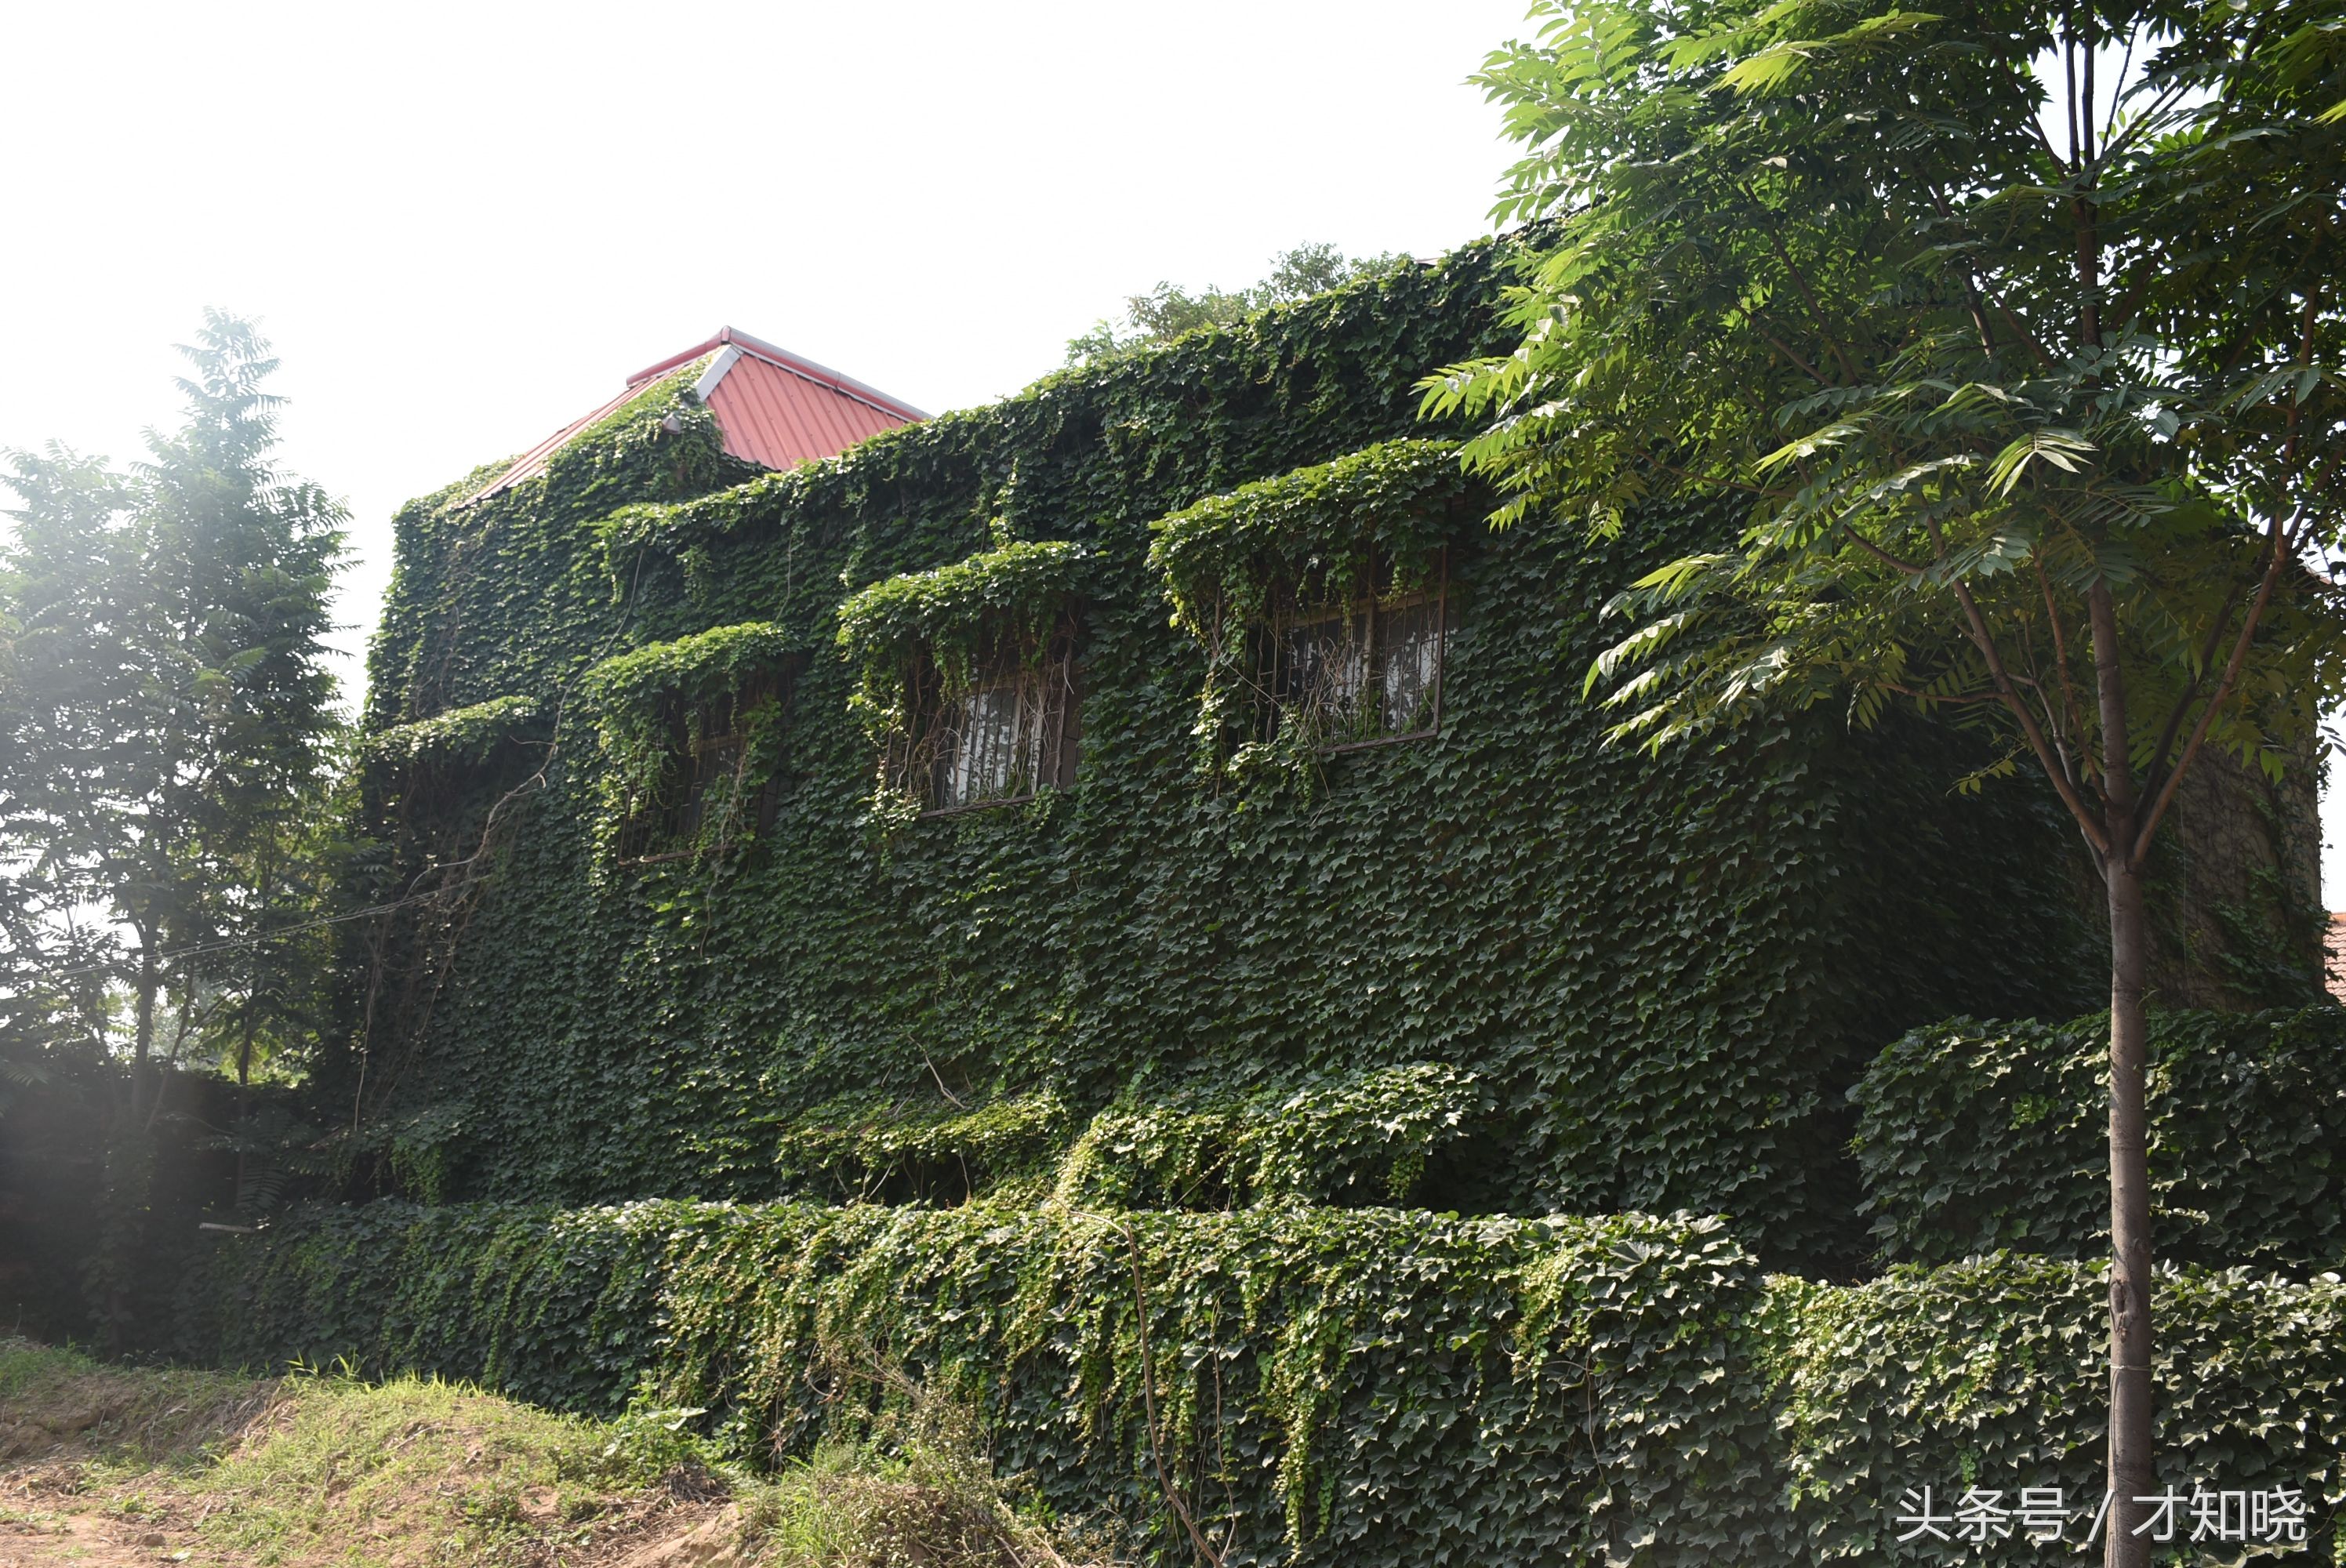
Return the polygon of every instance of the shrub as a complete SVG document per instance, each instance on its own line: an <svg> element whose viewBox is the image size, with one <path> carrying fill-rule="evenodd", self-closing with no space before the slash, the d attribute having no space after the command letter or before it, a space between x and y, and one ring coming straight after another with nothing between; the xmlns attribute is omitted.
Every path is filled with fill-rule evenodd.
<svg viewBox="0 0 2346 1568"><path fill-rule="evenodd" d="M1885 1259L1936 1263L2005 1247L2055 1257L2096 1257L2106 1249L2106 1015L2096 1015L2064 1024L1953 1020L1911 1032L1883 1051L1851 1094L1861 1111L1856 1144L1873 1235ZM2346 1240L2346 1009L2321 1007L2241 1015L2196 1012L2153 1013L2149 1159L2160 1257L2213 1266L2296 1267L2340 1257Z"/></svg>

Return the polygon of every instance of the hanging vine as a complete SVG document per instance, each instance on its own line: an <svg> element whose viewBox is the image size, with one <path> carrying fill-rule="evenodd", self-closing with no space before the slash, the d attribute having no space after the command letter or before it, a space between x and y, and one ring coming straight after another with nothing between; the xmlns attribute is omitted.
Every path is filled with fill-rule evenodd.
<svg viewBox="0 0 2346 1568"><path fill-rule="evenodd" d="M1268 695L1260 689L1260 639L1278 617L1301 610L1344 607L1365 597L1399 596L1426 586L1464 518L1475 510L1460 478L1456 446L1442 440L1391 441L1208 498L1152 523L1148 563L1161 576L1175 625L1193 636L1207 657L1195 733L1201 769L1237 776L1265 770L1292 774L1310 769L1312 739L1299 730L1232 747Z"/></svg>
<svg viewBox="0 0 2346 1568"><path fill-rule="evenodd" d="M597 842L608 849L629 823L664 805L674 806L676 790L689 788L702 791L679 852L697 856L723 851L751 830L754 799L780 763L786 675L795 655L784 628L767 623L744 623L633 650L592 667L581 684L582 705L595 723L603 759L597 775ZM715 738L709 727L723 719L730 766L714 778L678 777L681 766L702 754Z"/></svg>
<svg viewBox="0 0 2346 1568"><path fill-rule="evenodd" d="M363 744L368 759L397 770L429 764L479 764L506 740L533 737L540 728L541 709L536 698L525 696L509 696L449 710L423 720L393 728L372 736Z"/></svg>
<svg viewBox="0 0 2346 1568"><path fill-rule="evenodd" d="M964 698L982 676L1039 671L1056 650L1064 655L1090 558L1085 546L1067 541L1017 541L930 570L891 576L852 594L840 607L837 640L854 677L848 709L876 744L889 748L892 763L882 773L875 809L882 820L893 823L905 814L909 781L921 776L929 759L918 755L922 736L939 713Z"/></svg>

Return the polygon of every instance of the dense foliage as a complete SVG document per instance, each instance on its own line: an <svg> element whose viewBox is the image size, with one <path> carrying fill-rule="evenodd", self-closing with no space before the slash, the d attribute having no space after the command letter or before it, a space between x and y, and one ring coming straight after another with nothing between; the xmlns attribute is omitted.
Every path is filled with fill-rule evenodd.
<svg viewBox="0 0 2346 1568"><path fill-rule="evenodd" d="M447 710L427 718L381 731L369 738L365 748L371 759L395 769L412 769L434 761L459 764L478 763L499 746L535 728L542 717L539 701L534 697L516 695Z"/></svg>
<svg viewBox="0 0 2346 1568"><path fill-rule="evenodd" d="M2106 1019L2096 1015L2067 1024L1953 1021L1912 1032L1883 1052L1851 1093L1862 1110L1855 1142L1874 1237L1885 1258L1934 1263L2004 1247L2063 1257L2092 1257L2106 1248L2109 1217L2103 1143L2106 1128ZM2346 1258L2346 1011L2329 1008L2259 1013L2153 1013L2149 1162L2160 1256L2213 1266L2331 1267Z"/></svg>
<svg viewBox="0 0 2346 1568"><path fill-rule="evenodd" d="M11 952L49 955L69 1033L104 1043L108 982L133 999L128 1037L138 1115L149 1111L158 1055L217 1054L219 1032L269 1029L265 946L309 809L316 808L338 725L323 647L344 512L321 488L281 473L274 457L278 400L260 389L278 363L250 323L213 311L190 346L184 425L148 436L148 460L126 473L61 446L8 453L5 483L18 498L0 543L0 624L8 646L0 667L7 746L0 753L0 863ZM235 952L205 969L188 953Z"/></svg>
<svg viewBox="0 0 2346 1568"><path fill-rule="evenodd" d="M780 767L789 710L784 677L794 660L790 636L783 627L751 621L638 647L591 667L579 682L578 708L594 722L600 750L596 826L598 846L607 853L629 822L684 804L679 798L698 787L688 832L694 851L723 851L756 830L754 802ZM702 781L687 776L687 759L698 757L715 738L710 726L722 726L733 761L720 777Z"/></svg>
<svg viewBox="0 0 2346 1568"><path fill-rule="evenodd" d="M1403 585L1422 582L1453 532L1459 492L1454 443L1411 438L1384 443L1321 464L1246 484L1184 508L1153 524L1149 565L1163 575L1178 622L1201 637L1228 614L1259 623L1277 589L1291 589L1306 603L1338 602L1372 586L1371 565L1379 559L1391 563Z"/></svg>
<svg viewBox="0 0 2346 1568"><path fill-rule="evenodd" d="M1660 494L1728 501L1746 525L1640 580L1617 606L1630 622L1600 667L1626 733L1658 742L1780 704L1847 703L1860 718L1907 704L1993 725L2101 830L2140 786L2142 842L2200 741L2277 772L2341 677L2336 610L2297 563L2346 539L2335 466L2346 453L2346 327L2336 194L2346 178L2346 56L2326 0L2006 5L1619 3L1537 5L1539 37L1496 53L1481 79L1525 145L1500 210L1563 216L1560 233L1509 307L1521 345L1427 382L1431 402L1497 415L1468 450L1511 495L1504 516L1552 515L1608 533Z"/></svg>
<svg viewBox="0 0 2346 1568"><path fill-rule="evenodd" d="M321 488L282 473L275 457L278 400L261 389L278 364L250 323L214 311L188 346L182 423L148 435L146 460L124 471L58 445L7 454L0 481L15 494L0 545L0 1116L15 1089L38 1091L5 1128L8 1143L36 1147L76 1096L99 1102L76 1130L87 1141L70 1184L42 1169L0 1172L7 1188L84 1186L60 1197L89 1224L88 1292L110 1342L125 1329L150 1213L173 1202L158 1182L158 1121L194 1106L166 1103L187 1066L218 1067L244 1085L271 1065L298 1071L325 1019L322 885L337 869L329 782L341 726L325 648L344 512Z"/></svg>
<svg viewBox="0 0 2346 1568"><path fill-rule="evenodd" d="M1213 331L1066 372L1014 398L879 436L834 459L663 504L725 476L690 411L659 398L556 456L546 474L474 504L420 504L402 518L399 573L373 665L377 724L528 694L561 716L529 789L504 772L379 787L371 906L412 894L421 864L471 866L451 901L352 926L353 1050L320 1084L369 1125L438 1109L449 1195L581 1200L775 1196L805 1116L874 1135L1048 1092L1068 1106L1068 1139L1110 1102L1282 1100L1309 1080L1437 1062L1473 1077L1490 1111L1468 1157L1435 1164L1419 1200L1525 1212L1680 1207L1726 1213L1774 1253L1857 1255L1842 1092L1882 1039L1955 1010L2070 1014L2088 1004L2065 845L2043 813L1995 789L1919 834L1907 826L1977 759L1897 726L1865 738L1817 714L1658 762L1611 753L1576 690L1610 584L1653 556L1544 530L1481 531L1472 489L1418 433L1409 385L1418 370L1494 341L1494 303L1519 252L1496 241ZM1320 540L1352 549L1336 501L1363 504L1374 538L1444 540L1453 606L1440 736L1315 761L1313 789L1219 793L1194 769L1194 723L1209 672L1196 639L1168 621L1164 548L1180 561L1175 596ZM877 626L918 627L957 562L1020 560L1069 569L1082 546L1082 751L1075 785L1022 805L871 830L875 741L850 708L865 671L839 647ZM769 822L748 854L620 866L594 828L617 769L574 689L601 659L749 624L797 663ZM1690 542L1716 521L1677 511L1655 526Z"/></svg>
<svg viewBox="0 0 2346 1568"><path fill-rule="evenodd" d="M1176 1095L1140 1105L1111 1105L1095 1117L1058 1166L1053 1194L1072 1204L1124 1208L1212 1209L1272 1203L1405 1206L1431 1193L1454 1203L1463 1197L1455 1165L1468 1139L1486 1130L1491 1108L1473 1075L1442 1064L1413 1063L1362 1073L1311 1079L1290 1092L1247 1095Z"/></svg>
<svg viewBox="0 0 2346 1568"><path fill-rule="evenodd" d="M2202 753L2282 777L2346 685L2346 599L2305 561L2346 549L2346 309L2336 281L2346 267L2346 56L2335 0L1540 0L1538 38L1498 52L1481 78L1525 145L1500 209L1559 217L1560 236L1511 304L1520 343L1429 381L1429 406L1489 416L1469 452L1513 496L1499 518L1561 518L1599 535L1647 534L1643 507L1657 497L1732 506L1743 525L1619 582L1617 636L1588 667L1623 738L1656 748L1819 705L1868 724L1894 706L1983 730L2076 822L2106 891L2109 956L2108 1172L2111 1205L2111 1568L2144 1568L2139 1503L2152 1481L2152 1190L2144 1154L2153 919L2145 873L2161 827Z"/></svg>
<svg viewBox="0 0 2346 1568"><path fill-rule="evenodd" d="M562 1408L693 1407L735 1451L772 1458L853 1428L901 1371L967 1400L988 1417L998 1467L1026 1473L1063 1515L1117 1514L1167 1563L1191 1559L1178 1504L1234 1563L1783 1564L1945 1559L1892 1543L1902 1490L2063 1486L2076 1543L2096 1498L2101 1285L2081 1264L2003 1256L1850 1288L1767 1278L1716 1222L1638 1217L1533 1220L1270 1207L1220 1216L971 1205L950 1209L650 1203L605 1210L371 1206L291 1217L263 1236L230 1238L189 1301L185 1349L260 1366L291 1356L467 1375ZM2304 1487L2317 1562L2346 1489L2346 1287L2192 1272L2160 1281L2168 1477L2185 1487ZM2014 1535L1966 1560L2035 1563L2046 1551Z"/></svg>
<svg viewBox="0 0 2346 1568"><path fill-rule="evenodd" d="M1414 1063L1360 1072L1311 1074L1279 1091L1233 1092L1199 1084L1126 1095L1085 1118L1051 1090L1005 1098L974 1109L943 1108L925 1115L852 1098L815 1107L782 1128L776 1167L783 1191L839 1201L1038 1201L1046 1196L1083 1207L1208 1210L1298 1201L1355 1207L1406 1203L1432 1192L1451 1202L1491 1197L1466 1186L1467 1140L1488 1131L1493 1107L1473 1075L1441 1064Z"/></svg>
<svg viewBox="0 0 2346 1568"><path fill-rule="evenodd" d="M1252 717L1263 630L1283 608L1343 606L1367 596L1387 596L1426 587L1474 507L1472 494L1458 484L1456 448L1447 442L1411 439L1383 443L1321 464L1247 484L1185 508L1153 524L1148 565L1163 576L1176 623L1198 642L1208 665L1197 728L1203 761L1209 769L1222 762L1231 737ZM1232 770L1246 772L1247 754L1242 748ZM1311 747L1309 732L1283 738Z"/></svg>
<svg viewBox="0 0 2346 1568"><path fill-rule="evenodd" d="M1012 541L944 565L882 579L849 596L839 607L838 647L858 674L852 708L876 742L901 732L910 720L906 696L924 671L938 677L937 697L948 701L964 695L982 661L1005 656L1025 663L1040 659L1081 596L1086 551L1073 541Z"/></svg>

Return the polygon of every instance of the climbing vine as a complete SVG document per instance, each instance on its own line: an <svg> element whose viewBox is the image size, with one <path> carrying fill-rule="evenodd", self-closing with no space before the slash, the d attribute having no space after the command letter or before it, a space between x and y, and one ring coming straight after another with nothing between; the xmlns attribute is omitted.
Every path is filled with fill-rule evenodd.
<svg viewBox="0 0 2346 1568"><path fill-rule="evenodd" d="M2074 1014L2097 972L2063 826L1995 780L1950 811L1943 796L1983 758L1895 718L1862 736L1814 711L1658 759L1623 754L1576 694L1607 598L1644 569L1734 530L1731 515L1672 506L1621 537L1479 524L1486 502L1416 418L1412 385L1429 368L1504 349L1493 311L1524 253L1504 239L1178 341L1110 357L784 473L745 476L678 376L659 379L515 487L482 496L495 464L401 514L398 573L370 669L373 769L353 824L351 1018L303 1091L361 1137L408 1138L367 1181L413 1198L293 1212L187 1269L178 1354L261 1365L291 1356L474 1377L570 1409L692 1408L742 1457L803 1453L909 1376L981 1403L1006 1468L1030 1472L1055 1508L1111 1512L1162 1563L1190 1556L1183 1513L1247 1562L1777 1563L1881 1560L1870 1486L1944 1462L2083 1468L2097 1284L2076 1263L2001 1255L1846 1288L1768 1278L1762 1261L1853 1277L1869 1257L1860 1193L1919 1256L1948 1181L1983 1176L1917 1129L1992 1121L1995 1092L1945 1094L1974 1065L2066 1084L2066 1044L1899 1034L1949 1013ZM2346 1318L2338 1286L2187 1272L2162 1285L2175 1433L2247 1477L2302 1477L2327 1507L2338 1495ZM1436 580L1464 609L1445 630L1440 726L1324 757L1299 732L1254 790L1219 789L1264 629L1285 613L1406 594ZM1081 773L1009 809L872 821L876 743L1004 652L1028 661L1081 609ZM528 790L491 767L448 769L434 790L386 786L391 762L492 755L505 738L534 742ZM2245 1142L2183 1168L2258 1196L2274 1161ZM2239 1050L2272 1085L2308 1052Z"/></svg>
<svg viewBox="0 0 2346 1568"><path fill-rule="evenodd" d="M1151 1095L1145 1103L1120 1103L1103 1109L1067 1150L1056 1174L1055 1193L1077 1206L1125 1208L1221 1208L1271 1202L1408 1205L1423 1195L1432 1159L1477 1130L1488 1109L1472 1074L1443 1064L1418 1063L1354 1074L1316 1074L1293 1086L1243 1095L1209 1091Z"/></svg>
<svg viewBox="0 0 2346 1568"><path fill-rule="evenodd" d="M1860 1113L1855 1141L1872 1234L1885 1260L1942 1262L2001 1247L2066 1257L2096 1257L2107 1250L2107 1015L2066 1022L1952 1020L1912 1032L1885 1048L1851 1093ZM2155 1217L2162 1259L2302 1268L2346 1264L2346 1010L2324 1006L2244 1014L2154 1010L2150 1025L2149 1156Z"/></svg>
<svg viewBox="0 0 2346 1568"><path fill-rule="evenodd" d="M687 789L702 789L691 826L693 851L719 850L744 835L750 800L780 763L786 701L782 683L793 655L786 628L748 622L638 648L592 667L581 684L581 706L593 720L600 745L598 841L612 843L626 825ZM721 714L732 754L727 769L706 780L679 776L680 766L702 753L712 738L709 727Z"/></svg>
<svg viewBox="0 0 2346 1568"><path fill-rule="evenodd" d="M447 710L428 718L386 729L369 738L365 745L370 759L396 769L425 763L476 764L505 741L535 730L541 717L537 698L516 695Z"/></svg>
<svg viewBox="0 0 2346 1568"><path fill-rule="evenodd" d="M1239 741L1270 695L1260 689L1262 640L1283 612L1349 606L1365 597L1390 597L1426 586L1469 514L1473 496L1460 478L1454 443L1408 438L1389 442L1206 499L1152 523L1148 563L1163 578L1175 625L1193 636L1205 655L1206 669L1195 728L1201 767L1241 776L1262 770L1308 778L1315 738L1298 726L1264 739Z"/></svg>
<svg viewBox="0 0 2346 1568"><path fill-rule="evenodd" d="M1792 1568L1894 1561L1899 1489L2061 1485L2075 1501L2098 1495L2095 1428L2104 1290L2091 1265L2003 1255L1848 1287L1769 1277L1718 1220L1629 1215L1531 1219L1272 1205L1219 1215L973 1204L948 1208L649 1202L608 1209L379 1205L295 1217L259 1236L228 1237L189 1282L180 1355L260 1367L301 1359L474 1378L555 1406L612 1412L627 1401L701 1411L709 1432L740 1457L773 1462L848 1431L912 1379L965 1399L986 1416L999 1468L1026 1474L1057 1512L1120 1525L1134 1550L1165 1567L1196 1562L1168 1492L1233 1561L1402 1568L1443 1560L1513 1568L1610 1563ZM2160 1278L2162 1471L2186 1485L2297 1489L2305 1503L2310 1561L2327 1561L2346 1477L2346 1285L2192 1270ZM2035 1562L2039 1549L2014 1537L1978 1561Z"/></svg>
<svg viewBox="0 0 2346 1568"><path fill-rule="evenodd" d="M840 607L838 642L857 677L852 708L877 734L900 722L907 667L923 657L934 666L951 696L966 691L975 663L1005 642L1028 657L1046 643L1078 596L1087 552L1082 545L1065 541L1015 542L942 566L883 579L849 596Z"/></svg>
<svg viewBox="0 0 2346 1568"><path fill-rule="evenodd" d="M1306 604L1341 603L1364 591L1423 585L1441 549L1455 534L1464 510L1454 443L1407 438L1379 443L1329 462L1250 484L1170 514L1151 524L1150 565L1163 575L1177 624L1208 645L1230 620L1259 621L1269 613L1274 594L1284 590ZM1379 562L1391 563L1392 582L1372 582L1372 569Z"/></svg>
<svg viewBox="0 0 2346 1568"><path fill-rule="evenodd" d="M895 764L882 779L882 791L902 791L930 759L915 757L923 726L966 696L981 674L1036 673L1054 652L1067 657L1089 551L1068 541L1015 541L929 570L890 576L851 595L840 607L837 643L855 677L848 708L876 745L890 748Z"/></svg>
<svg viewBox="0 0 2346 1568"><path fill-rule="evenodd" d="M1469 1213L1690 1209L1724 1214L1772 1259L1862 1260L1846 1091L1884 1040L1951 1013L2070 1016L2093 1004L2091 929L2076 911L2072 841L2021 791L1994 784L1951 814L1940 798L1979 758L1896 721L1858 737L1821 711L1658 760L1622 753L1576 694L1608 596L1647 566L1733 526L1731 517L1670 510L1629 543L1532 525L1489 533L1482 498L1416 415L1415 377L1502 343L1493 312L1518 252L1498 239L1247 321L1058 373L1014 397L880 435L835 457L739 483L693 408L660 396L516 489L466 505L462 485L406 513L371 703L378 730L504 697L536 697L550 732L540 783L509 809L463 918L429 926L403 907L384 938L372 1056L323 1051L314 1092L391 1122L438 1103L466 1107L435 1181L453 1197L582 1201L898 1194L940 1202L1009 1171L1045 1190L1068 1148L1113 1107L1251 1202L1261 1156L1211 1137L1297 1093L1436 1064L1472 1084L1474 1136L1433 1139L1408 1201ZM1439 731L1310 761L1312 788L1220 789L1196 769L1199 704L1222 679L1198 635L1285 591L1309 597L1413 581L1438 559L1455 615L1443 652ZM993 614L1036 626L1072 598L1082 610L1079 768L1017 805L872 824L876 718L895 708L907 646L975 660ZM774 767L757 761L755 852L671 857L615 845L692 728L658 693L719 690L672 665L714 628L741 628L787 675ZM434 837L512 786L484 779L473 796L368 818L367 908L405 897ZM941 1124L1047 1096L1066 1109L1046 1156L995 1142L964 1183ZM1346 1165L1340 1202L1392 1192L1391 1166Z"/></svg>

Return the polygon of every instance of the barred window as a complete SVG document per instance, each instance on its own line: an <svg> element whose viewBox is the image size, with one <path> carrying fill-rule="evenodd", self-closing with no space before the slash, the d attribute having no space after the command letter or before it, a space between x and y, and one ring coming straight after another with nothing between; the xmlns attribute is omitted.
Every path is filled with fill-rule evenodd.
<svg viewBox="0 0 2346 1568"><path fill-rule="evenodd" d="M792 684L783 674L753 677L731 694L696 705L678 698L668 705L666 721L670 742L659 788L628 820L619 838L621 858L648 862L681 857L711 841L721 844L770 829L778 805L780 780L771 759L754 756L748 731L750 719L768 705L787 706Z"/></svg>
<svg viewBox="0 0 2346 1568"><path fill-rule="evenodd" d="M1065 788L1075 782L1080 738L1080 703L1072 626L1052 638L1039 659L1027 659L1009 647L980 664L965 693L945 700L934 668L923 668L910 696L911 730L891 749L890 776L918 795L930 812L942 812L1026 800L1045 788Z"/></svg>
<svg viewBox="0 0 2346 1568"><path fill-rule="evenodd" d="M1440 728L1443 674L1451 620L1445 559L1433 587L1407 594L1365 594L1347 605L1288 610L1276 619L1266 642L1267 738L1299 730L1329 750L1431 736Z"/></svg>

